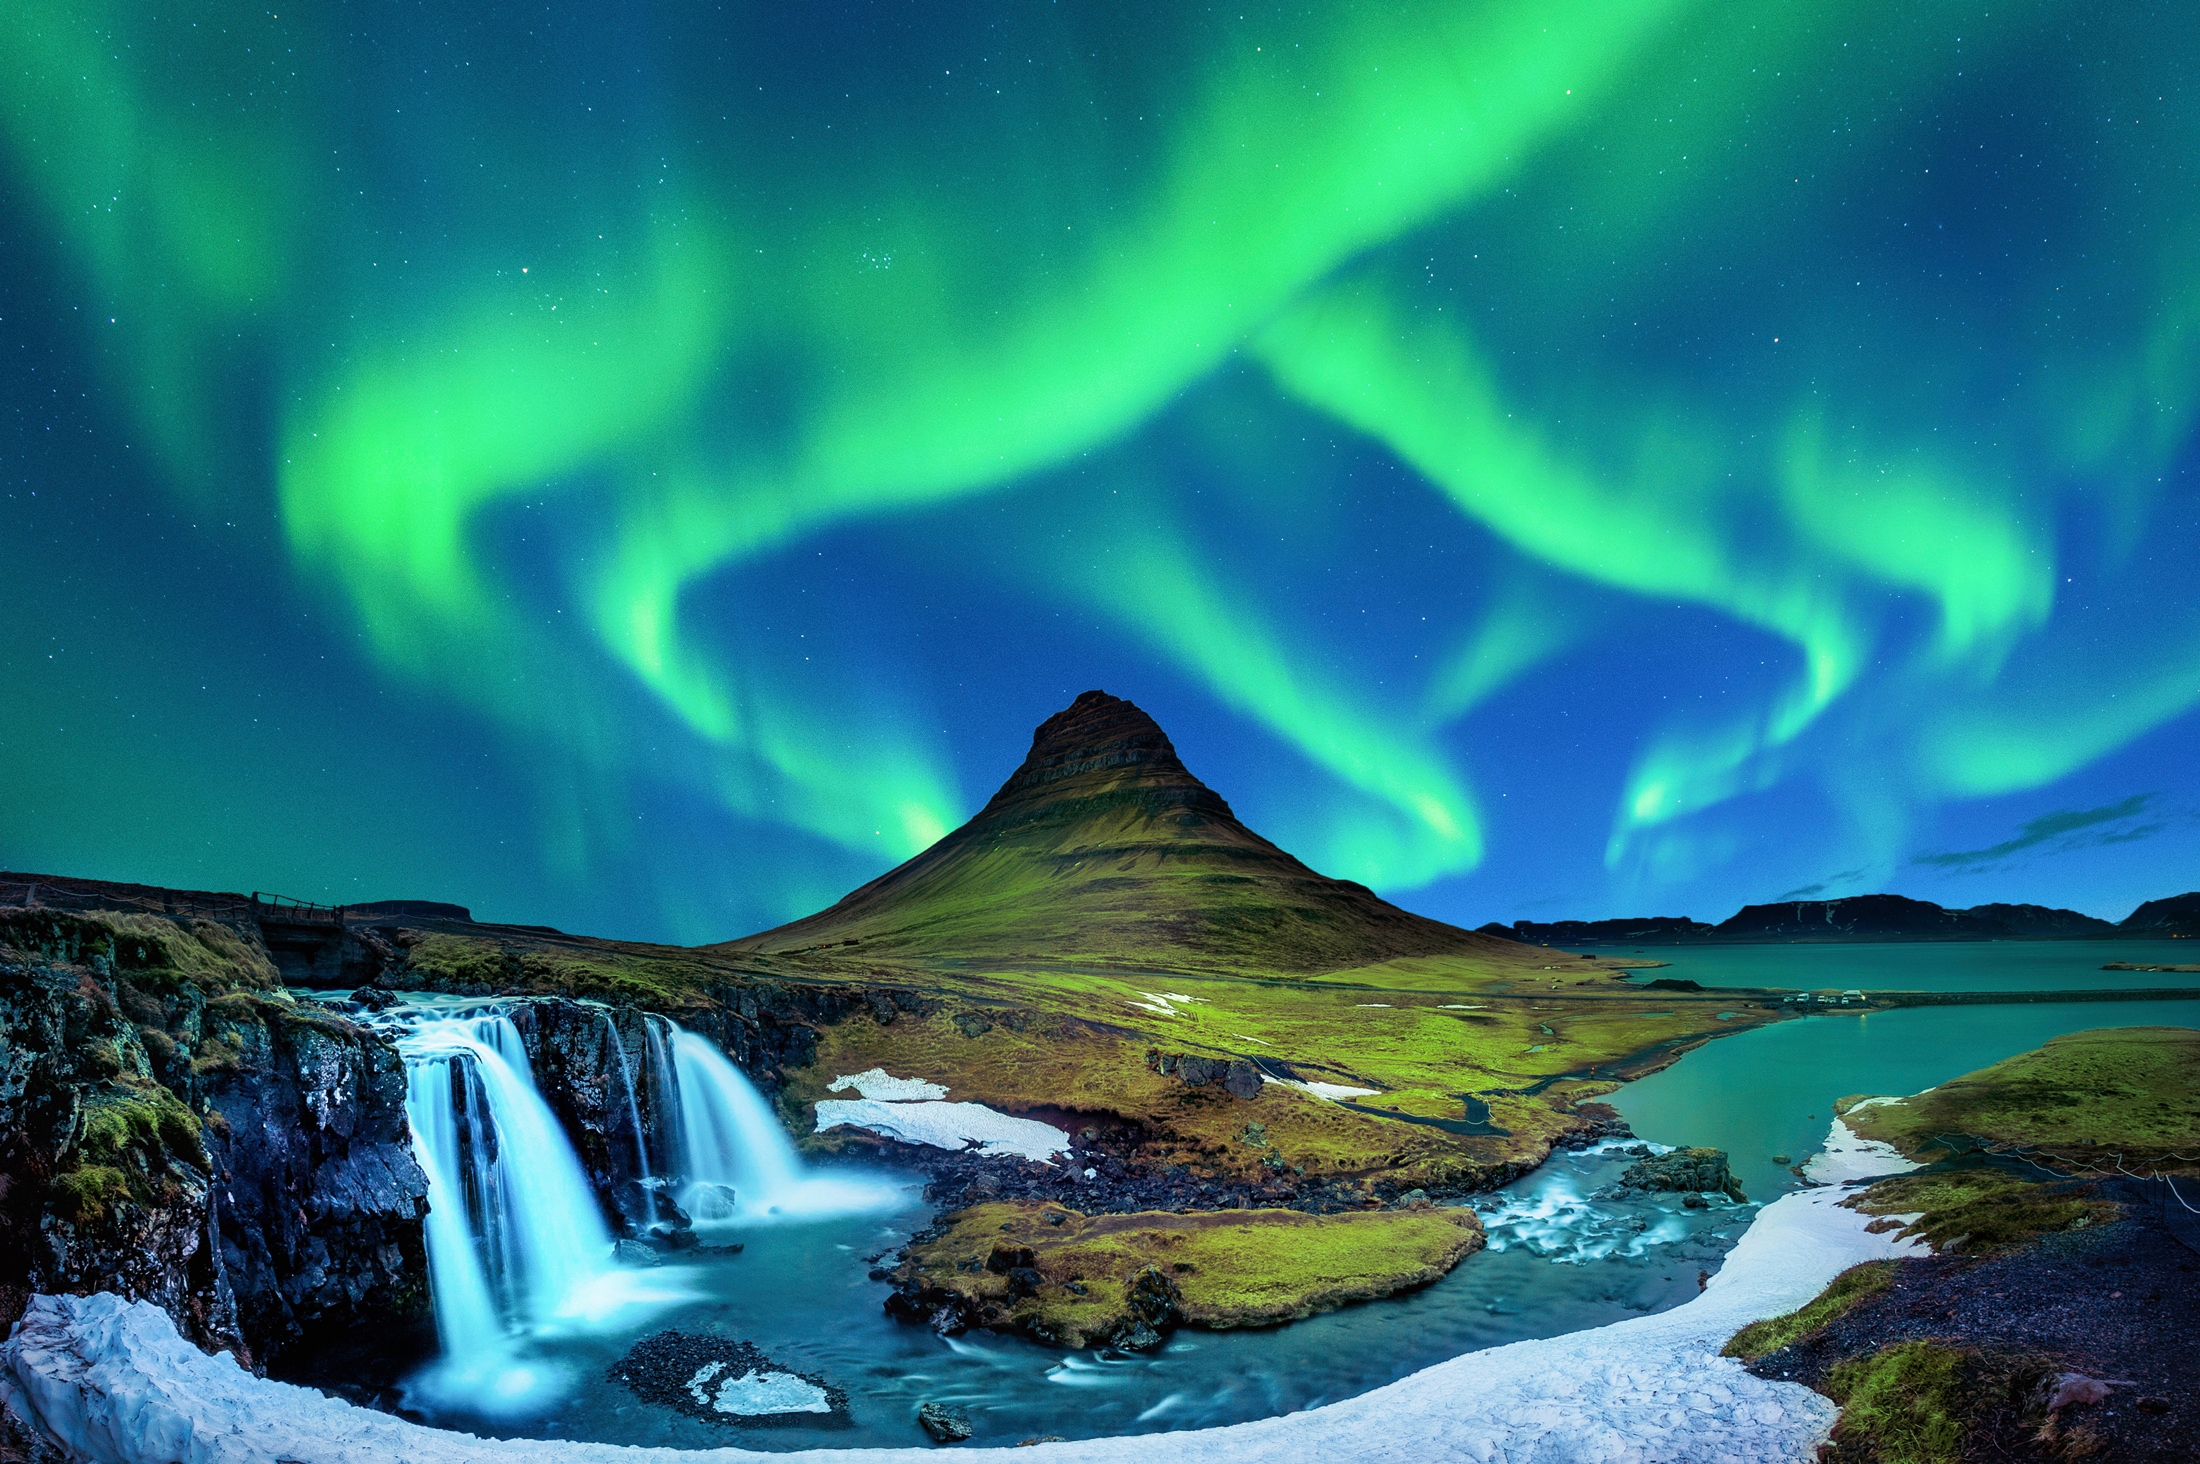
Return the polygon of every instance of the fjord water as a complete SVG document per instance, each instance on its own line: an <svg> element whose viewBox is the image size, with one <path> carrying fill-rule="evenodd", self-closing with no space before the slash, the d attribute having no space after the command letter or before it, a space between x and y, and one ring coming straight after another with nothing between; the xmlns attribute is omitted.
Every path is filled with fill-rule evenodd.
<svg viewBox="0 0 2200 1464"><path fill-rule="evenodd" d="M1640 973L1636 979L1687 978L1708 987L1949 991L2083 991L2128 988L2200 988L2200 973L2104 971L2105 964L2200 964L2200 941L2136 940L1840 943L1800 943L1622 948L1596 947L1597 955L1637 954L1669 963Z"/></svg>
<svg viewBox="0 0 2200 1464"><path fill-rule="evenodd" d="M1833 1115L1831 1104L1846 1095L1909 1095L2072 1032L2105 1027L2200 1026L2200 999L2132 1002L2021 1003L1867 1010L1848 1009L1771 1025L1710 1042L1668 1069L1624 1087L1610 1099L1638 1133L1674 1142L1723 1148L1751 1200L1768 1200L1797 1182L1777 1156L1799 1162L1821 1146Z"/></svg>

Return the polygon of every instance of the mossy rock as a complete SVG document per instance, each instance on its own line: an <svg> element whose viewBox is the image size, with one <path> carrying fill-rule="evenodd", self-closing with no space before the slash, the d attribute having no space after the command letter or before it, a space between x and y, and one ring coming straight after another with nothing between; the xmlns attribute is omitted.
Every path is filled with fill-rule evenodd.
<svg viewBox="0 0 2200 1464"><path fill-rule="evenodd" d="M975 1206L951 1217L942 1234L910 1248L897 1279L955 1295L990 1325L1026 1332L1074 1349L1161 1321L1152 1302L1158 1279L1169 1294L1175 1321L1218 1329L1278 1324L1434 1281L1483 1244L1482 1228L1470 1210L1430 1206L1330 1216L1271 1210L1088 1216L1056 1206L1000 1203Z"/></svg>
<svg viewBox="0 0 2200 1464"><path fill-rule="evenodd" d="M2089 1190L2069 1185L2031 1182L1995 1169L1981 1167L1910 1174L1882 1180L1845 1204L1873 1216L1914 1218L1876 1220L1870 1230L1897 1229L1901 1238L1922 1237L1936 1249L1993 1250L2025 1244L2041 1236L2114 1220L2120 1212L2116 1204L2093 1197Z"/></svg>
<svg viewBox="0 0 2200 1464"><path fill-rule="evenodd" d="M1829 1456L1846 1464L1960 1464L1966 1432L1968 1358L1963 1350L1934 1341L1916 1340L1891 1345L1833 1367L1825 1382L1825 1392L1842 1406Z"/></svg>

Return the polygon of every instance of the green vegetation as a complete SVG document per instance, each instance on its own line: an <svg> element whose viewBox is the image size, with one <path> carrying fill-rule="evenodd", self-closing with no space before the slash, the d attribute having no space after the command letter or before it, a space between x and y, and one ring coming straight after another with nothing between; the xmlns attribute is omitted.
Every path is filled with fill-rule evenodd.
<svg viewBox="0 0 2200 1464"><path fill-rule="evenodd" d="M1829 1373L1824 1389L1842 1408L1831 1456L1845 1464L1956 1464L1961 1459L1964 1436L1966 1353L1938 1342L1921 1340L1889 1345L1868 1356L1840 1363Z"/></svg>
<svg viewBox="0 0 2200 1464"><path fill-rule="evenodd" d="M1752 1362L1825 1328L1867 1299L1888 1289L1897 1270L1893 1261L1875 1261L1852 1267L1837 1276L1819 1296L1794 1312L1750 1324L1734 1335L1723 1349L1722 1355Z"/></svg>
<svg viewBox="0 0 2200 1464"><path fill-rule="evenodd" d="M91 1165L114 1163L134 1146L172 1153L204 1168L207 1162L201 1143L199 1118L165 1087L149 1083L127 1086L110 1085L86 1095L75 1150Z"/></svg>
<svg viewBox="0 0 2200 1464"><path fill-rule="evenodd" d="M2117 1158L2128 1168L2194 1168L2200 1159L2200 1030L2176 1026L2098 1029L2055 1038L2041 1048L2005 1060L1909 1098L1849 1105L1844 1121L1860 1136L1889 1143L1910 1156L1930 1160L1974 1140L1996 1148L2020 1150L2039 1161L2077 1169L2104 1167Z"/></svg>
<svg viewBox="0 0 2200 1464"><path fill-rule="evenodd" d="M1961 1248L1972 1251L2004 1248L2028 1242L2040 1236L2113 1220L2119 1207L2067 1186L2029 1182L1993 1169L1979 1168L1903 1175L1878 1182L1846 1204L1866 1213L1884 1217L1917 1216L1900 1224L1901 1237L1922 1236L1938 1250ZM1874 1230L1896 1227L1892 1219L1874 1222Z"/></svg>
<svg viewBox="0 0 2200 1464"><path fill-rule="evenodd" d="M54 1211L60 1218L76 1224L93 1224L105 1218L111 1205L129 1197L129 1187L125 1174L115 1167L94 1165L80 1167L57 1175L50 1185Z"/></svg>
<svg viewBox="0 0 2200 1464"><path fill-rule="evenodd" d="M1574 1123L1573 1109L1709 1038L1780 1017L1775 1005L1736 1004L1734 993L1645 993L1616 980L1614 966L1455 928L1399 910L1360 885L1325 878L1239 823L1224 801L1186 772L1158 727L1131 705L1095 697L1041 727L1028 760L971 822L819 915L742 940L685 951L522 931L405 933L406 963L392 983L624 999L676 1014L768 987L838 987L855 1015L821 1020L813 1060L790 1071L781 1112L796 1134L809 1135L831 1079L875 1067L944 1084L956 1100L1144 1132L1140 1168L1182 1167L1204 1178L1385 1177L1404 1187L1468 1188L1502 1167L1537 1163ZM1275 1082L1250 1103L1155 1072L1149 1053L1262 1061L1271 1075L1360 1090L1360 1112ZM837 1149L862 1140L838 1131L806 1142ZM1265 1126L1264 1145L1241 1140L1250 1121ZM1466 1128L1470 1096L1483 1133Z"/></svg>
<svg viewBox="0 0 2200 1464"><path fill-rule="evenodd" d="M910 1248L900 1275L965 1297L1004 1324L1075 1348L1113 1335L1134 1317L1132 1293L1149 1267L1167 1279L1182 1322L1218 1329L1276 1324L1434 1281L1483 1244L1480 1226L1469 1210L1433 1207L1319 1217L1283 1210L1088 1216L1049 1205L983 1204L960 1212L939 1238ZM1041 1279L1022 1296L1012 1269L1025 1264Z"/></svg>

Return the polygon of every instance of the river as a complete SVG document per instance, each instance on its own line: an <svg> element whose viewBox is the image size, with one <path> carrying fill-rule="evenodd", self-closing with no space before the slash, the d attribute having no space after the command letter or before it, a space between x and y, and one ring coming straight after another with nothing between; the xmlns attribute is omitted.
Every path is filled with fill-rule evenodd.
<svg viewBox="0 0 2200 1464"><path fill-rule="evenodd" d="M1289 1412L1360 1393L1465 1351L1595 1326L1685 1301L1749 1222L1755 1204L1686 1211L1676 1195L1622 1202L1591 1198L1631 1161L1623 1151L1558 1156L1515 1187L1477 1200L1492 1246L1423 1291L1256 1333L1181 1332L1150 1357L1070 1352L988 1335L945 1340L884 1317L885 1283L869 1280L867 1257L896 1246L929 1217L909 1176L899 1212L744 1230L745 1252L684 1270L698 1299L633 1334L571 1339L545 1360L568 1371L575 1384L550 1411L518 1422L436 1412L431 1422L492 1433L698 1447L735 1443L765 1449L924 1443L913 1413L927 1399L957 1403L970 1411L979 1444L1200 1427ZM1823 1141L1834 1100L1849 1093L1911 1093L2071 1031L2104 1026L2200 1024L2200 1000L1853 1010L1783 1022L1714 1041L1610 1099L1647 1141L1725 1148L1752 1202L1764 1203L1798 1183L1779 1159L1800 1162ZM739 1430L678 1415L599 1379L642 1332L667 1327L741 1337L786 1366L825 1377L850 1393L850 1424ZM1938 980L1978 988L2068 989L2077 957L2032 946L1789 946L1679 951L1671 972L1713 983L1881 989ZM2121 985L2175 979L2123 976ZM2103 946L2083 942L2098 968Z"/></svg>

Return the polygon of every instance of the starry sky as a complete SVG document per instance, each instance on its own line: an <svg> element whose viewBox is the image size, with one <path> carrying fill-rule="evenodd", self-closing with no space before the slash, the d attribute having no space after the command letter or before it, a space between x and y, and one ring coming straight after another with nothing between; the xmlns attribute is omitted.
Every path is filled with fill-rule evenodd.
<svg viewBox="0 0 2200 1464"><path fill-rule="evenodd" d="M2200 92L2200 32L2176 6L1535 0L1273 6L916 3L242 6L10 0L0 121L0 866L319 899L449 898L486 917L682 943L725 938L810 911L920 849L973 812L1023 755L1033 725L1089 686L1137 700L1247 821L1319 868L1451 921L1730 912L1743 902L1892 890L1952 904L2027 899L2109 915L2200 883Z"/></svg>

